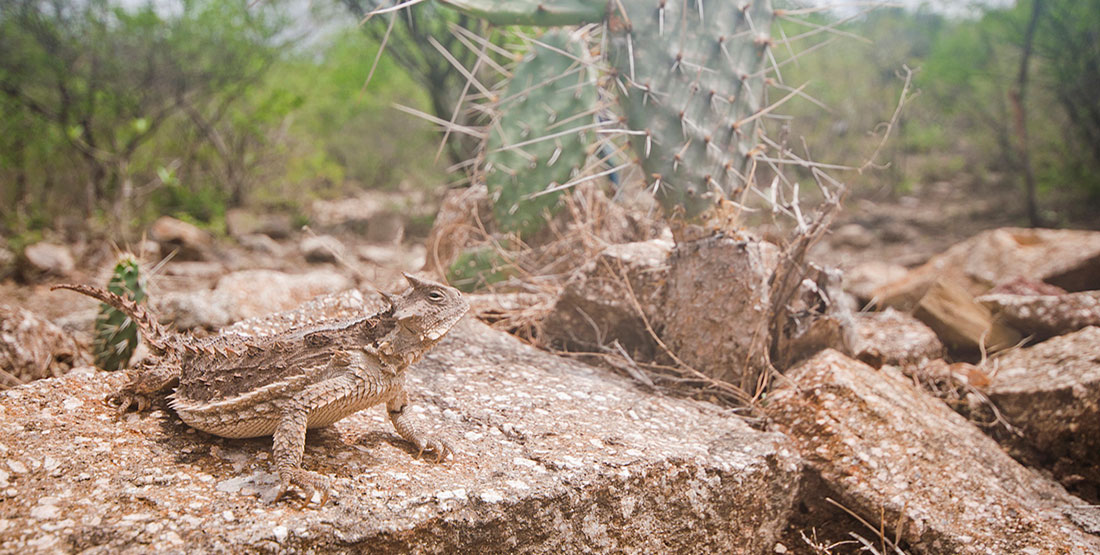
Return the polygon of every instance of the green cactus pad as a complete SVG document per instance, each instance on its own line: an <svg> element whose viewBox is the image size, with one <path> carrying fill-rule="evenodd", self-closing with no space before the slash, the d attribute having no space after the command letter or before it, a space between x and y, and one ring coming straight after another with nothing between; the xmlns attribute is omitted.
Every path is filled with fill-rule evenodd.
<svg viewBox="0 0 1100 555"><path fill-rule="evenodd" d="M664 0L637 0L619 3L626 11L625 17L616 7L610 15L609 57L629 95L620 99L628 126L637 133L630 138L645 172L646 180L667 213L693 217L711 206L718 196L735 194L744 183L751 150L758 144L756 115L764 108L764 72L774 13L769 0L741 0L668 2Z"/></svg>
<svg viewBox="0 0 1100 555"><path fill-rule="evenodd" d="M125 314L106 304L101 303L94 327L93 353L96 366L105 370L113 371L126 367L138 343L138 329L136 324ZM106 289L111 292L139 303L144 301L146 297L143 280L138 262L132 255L127 253L119 257Z"/></svg>
<svg viewBox="0 0 1100 555"><path fill-rule="evenodd" d="M482 289L491 284L505 280L516 273L516 268L508 261L494 248L490 246L481 246L464 251L456 259L448 269L447 274L448 283L460 290L467 293Z"/></svg>
<svg viewBox="0 0 1100 555"><path fill-rule="evenodd" d="M485 180L493 205L493 214L499 229L526 237L542 228L548 216L557 210L560 191L533 197L540 192L568 182L583 166L588 155L589 131L569 131L591 123L594 117L583 115L592 112L598 101L596 80L584 40L565 30L554 30L545 34L516 68L500 100L493 108L499 114L491 126L484 159Z"/></svg>
<svg viewBox="0 0 1100 555"><path fill-rule="evenodd" d="M496 25L524 25L545 27L568 25L577 25L602 22L606 15L608 6L608 0L552 0L548 1L534 0L439 0L443 4L465 13L484 19Z"/></svg>

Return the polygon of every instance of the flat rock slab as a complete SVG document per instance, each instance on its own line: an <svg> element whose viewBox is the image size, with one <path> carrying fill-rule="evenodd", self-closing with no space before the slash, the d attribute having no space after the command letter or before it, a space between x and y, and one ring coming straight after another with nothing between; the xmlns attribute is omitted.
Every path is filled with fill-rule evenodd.
<svg viewBox="0 0 1100 555"><path fill-rule="evenodd" d="M804 455L808 469L833 491L807 492L807 495L830 495L876 527L883 522L889 538L899 529L902 547L917 553L1100 553L1100 539L1084 532L1065 516L1066 511L1085 504L1048 479L1012 460L995 442L940 401L924 394L895 372L879 371L834 351L825 351L787 374L792 382L775 392L768 410L779 430L787 434Z"/></svg>
<svg viewBox="0 0 1100 555"><path fill-rule="evenodd" d="M303 466L335 477L334 499L322 508L300 508L295 499L272 504L275 482L270 463L270 439L226 440L190 430L166 409L117 419L99 400L122 381L122 376L85 369L0 393L0 551L173 552L247 551L494 552L585 552L770 553L797 495L800 460L782 434L754 431L729 411L703 402L653 396L608 373L530 348L513 338L468 318L409 373L414 410L451 440L456 456L441 464L415 461L410 446L397 437L380 407L370 409L308 436Z"/></svg>

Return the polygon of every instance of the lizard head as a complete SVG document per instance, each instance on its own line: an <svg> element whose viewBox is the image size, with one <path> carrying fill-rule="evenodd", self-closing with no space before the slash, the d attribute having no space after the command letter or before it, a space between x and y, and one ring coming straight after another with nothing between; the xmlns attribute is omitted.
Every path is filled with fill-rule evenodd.
<svg viewBox="0 0 1100 555"><path fill-rule="evenodd" d="M449 331L469 309L469 304L457 289L425 279L418 278L407 273L403 275L412 287L400 296L385 296L394 309L394 317L403 328L425 339L436 341Z"/></svg>

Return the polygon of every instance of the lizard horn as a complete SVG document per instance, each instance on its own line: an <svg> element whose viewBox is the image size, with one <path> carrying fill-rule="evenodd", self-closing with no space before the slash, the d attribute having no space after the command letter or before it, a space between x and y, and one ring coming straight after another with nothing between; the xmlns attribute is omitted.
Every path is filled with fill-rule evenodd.
<svg viewBox="0 0 1100 555"><path fill-rule="evenodd" d="M403 275L408 282L415 288L419 288L428 287L432 285L432 283L417 277L408 273L403 273Z"/></svg>

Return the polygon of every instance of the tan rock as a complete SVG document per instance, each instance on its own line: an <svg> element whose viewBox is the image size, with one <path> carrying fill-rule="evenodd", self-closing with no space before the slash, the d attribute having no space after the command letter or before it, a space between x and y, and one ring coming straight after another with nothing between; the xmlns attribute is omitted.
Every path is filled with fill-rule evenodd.
<svg viewBox="0 0 1100 555"><path fill-rule="evenodd" d="M925 361L942 357L946 354L944 346L934 331L919 320L908 314L888 308L882 312L859 313L855 316L857 335L856 358L877 368L884 365L905 366L919 365Z"/></svg>
<svg viewBox="0 0 1100 555"><path fill-rule="evenodd" d="M902 265L881 261L873 261L860 264L845 272L843 280L843 288L856 297L861 304L870 303L874 297L875 290L883 286L903 278L910 271Z"/></svg>
<svg viewBox="0 0 1100 555"><path fill-rule="evenodd" d="M944 278L935 282L920 300L913 313L915 317L933 329L939 337L954 353L966 353L995 352L1017 345L1024 338L1018 331L993 316L991 309L979 303L963 288Z"/></svg>
<svg viewBox="0 0 1100 555"><path fill-rule="evenodd" d="M149 230L149 238L161 244L160 252L165 255L176 250L175 260L203 260L209 257L210 250L213 244L213 239L210 234L189 223L167 216L162 216L153 223Z"/></svg>
<svg viewBox="0 0 1100 555"><path fill-rule="evenodd" d="M646 327L643 315L652 323L660 312L668 269L667 258L673 246L670 241L655 239L649 241L614 245L610 246L588 263L567 282L549 315L545 319L542 326L546 339L556 346L572 350L598 351L616 341L634 358L652 360L657 351L656 342Z"/></svg>
<svg viewBox="0 0 1100 555"><path fill-rule="evenodd" d="M781 435L755 431L729 411L703 402L647 395L625 379L530 348L513 338L467 319L409 372L414 405L451 440L455 457L441 465L412 461L411 447L397 437L381 409L371 409L308 436L303 465L334 477L334 499L322 508L299 509L296 502L270 503L277 487L270 466L270 439L228 440L191 432L163 405L151 415L116 418L99 400L124 377L85 370L0 395L0 439L7 461L35 471L9 475L0 550L27 553L46 545L61 551L143 552L366 551L373 553L575 553L586 552L677 553L771 553L796 496L800 462Z"/></svg>
<svg viewBox="0 0 1100 555"><path fill-rule="evenodd" d="M779 249L772 244L749 237L738 239L721 235L678 244L669 258L669 269L662 321L657 323L662 327L662 340L688 364L713 377L730 382L746 391L754 392L768 346L769 279L778 261Z"/></svg>
<svg viewBox="0 0 1100 555"><path fill-rule="evenodd" d="M47 275L54 276L66 276L75 269L75 261L69 248L63 245L46 242L39 242L26 247L19 262L19 272L24 281L32 281Z"/></svg>
<svg viewBox="0 0 1100 555"><path fill-rule="evenodd" d="M904 278L876 289L875 295L884 305L906 310L912 309L936 280L942 279L957 283L973 296L980 296L998 284L1020 278L1042 281L1072 291L1100 289L1100 231L1002 228L981 233L954 246L908 273Z"/></svg>
<svg viewBox="0 0 1100 555"><path fill-rule="evenodd" d="M981 296L976 300L990 309L996 317L1025 334L1045 338L1072 332L1088 326L1100 326L1100 291L1075 292L1056 295L1022 295L996 294Z"/></svg>
<svg viewBox="0 0 1100 555"><path fill-rule="evenodd" d="M1026 441L1046 459L1046 464L1062 466L1061 473L1074 473L1090 483L1093 493L1100 493L1100 469L1096 464L1096 456L1100 451L1100 327L1088 327L1069 334L1053 338L1028 348L1011 351L991 361L995 366L994 379L985 391L1009 422L1023 431Z"/></svg>
<svg viewBox="0 0 1100 555"><path fill-rule="evenodd" d="M806 492L802 502L808 506L821 505L825 497L833 498L876 528L881 522L891 541L897 533L903 546L915 553L954 554L1018 553L1094 553L1100 550L1100 538L1087 534L1065 516L1063 511L1086 504L1070 495L1059 485L1014 461L990 438L938 400L923 394L895 371L879 371L829 350L786 374L790 381L772 393L767 411L776 429L789 436L806 459L812 476L818 476L822 487Z"/></svg>
<svg viewBox="0 0 1100 555"><path fill-rule="evenodd" d="M243 209L235 208L226 212L226 227L229 234L234 237L240 237L249 235L260 234L277 239L284 239L290 236L293 230L292 219L289 214L274 212L258 213Z"/></svg>

